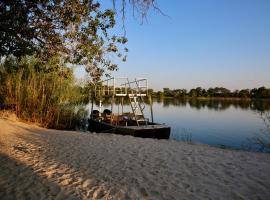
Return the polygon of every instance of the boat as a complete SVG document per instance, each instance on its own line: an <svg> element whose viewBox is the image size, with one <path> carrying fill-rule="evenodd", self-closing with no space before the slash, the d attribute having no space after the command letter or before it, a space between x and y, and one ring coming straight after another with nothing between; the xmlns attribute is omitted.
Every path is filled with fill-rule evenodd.
<svg viewBox="0 0 270 200"><path fill-rule="evenodd" d="M148 94L148 79L138 79L138 78L131 82L128 78L110 78L106 80L96 83L94 89L92 93L92 99L91 114L89 120L89 131L99 133L111 133L125 135L129 135L137 137L148 138L165 139L169 139L170 133L171 128L165 124L155 123L153 117L152 100L151 95ZM145 117L144 112L146 107L147 107L145 102L148 98L150 109L151 117L151 121ZM102 104L105 97L111 101L111 109L104 109L102 112ZM93 110L94 99L99 101L99 110ZM128 102L129 111L124 110L124 101ZM114 112L115 109L118 112ZM114 108L117 107L118 109Z"/></svg>

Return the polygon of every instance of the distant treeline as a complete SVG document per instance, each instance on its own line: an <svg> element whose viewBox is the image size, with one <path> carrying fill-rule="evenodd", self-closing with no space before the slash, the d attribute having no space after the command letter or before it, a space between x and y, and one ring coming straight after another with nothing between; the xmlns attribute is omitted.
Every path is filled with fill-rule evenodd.
<svg viewBox="0 0 270 200"><path fill-rule="evenodd" d="M249 98L270 99L270 88L262 87L250 89L246 89L230 91L229 89L222 87L218 87L206 89L200 88L202 87L198 87L190 90L189 91L185 89L177 89L163 88L163 91L154 91L153 89L149 89L148 92L154 97L160 98L164 97L177 98L183 98L188 97L192 98L201 97L211 97L232 98Z"/></svg>

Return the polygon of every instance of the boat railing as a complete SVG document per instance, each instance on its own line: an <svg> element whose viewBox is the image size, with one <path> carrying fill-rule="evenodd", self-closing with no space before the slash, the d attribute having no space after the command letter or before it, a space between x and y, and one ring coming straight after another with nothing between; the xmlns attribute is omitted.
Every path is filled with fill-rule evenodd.
<svg viewBox="0 0 270 200"><path fill-rule="evenodd" d="M95 95L96 97L117 96L123 97L124 96L147 96L148 94L148 83L147 79L142 78L138 78L133 81L129 81L129 79L120 77L121 78L110 78L106 80L99 82L95 85Z"/></svg>
<svg viewBox="0 0 270 200"><path fill-rule="evenodd" d="M99 111L101 114L102 99L107 97L111 98L111 111L113 114L114 105L115 101L115 97L119 97L122 98L121 104L122 110L123 114L123 98L128 97L133 116L132 118L136 123L138 127L142 124L145 124L147 120L144 115L144 110L146 106L144 101L144 97L148 96L148 80L144 78L136 78L131 81L127 78L121 78L110 78L106 80L100 82L95 85L95 97L98 97L100 101ZM115 121L113 116L110 120L111 120L111 125ZM92 111L93 109L93 100L92 102ZM152 117L152 111L151 114ZM122 121L124 120L119 120Z"/></svg>

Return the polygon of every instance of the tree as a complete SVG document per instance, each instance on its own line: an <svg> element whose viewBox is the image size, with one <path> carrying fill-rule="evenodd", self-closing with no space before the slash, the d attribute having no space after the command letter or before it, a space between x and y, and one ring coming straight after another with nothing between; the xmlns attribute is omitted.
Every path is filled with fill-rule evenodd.
<svg viewBox="0 0 270 200"><path fill-rule="evenodd" d="M163 88L163 90L164 96L168 97L172 97L173 95L172 89L171 91L169 88Z"/></svg>
<svg viewBox="0 0 270 200"><path fill-rule="evenodd" d="M189 93L189 96L192 97L197 97L198 93L197 95L197 90L195 89L191 89Z"/></svg>
<svg viewBox="0 0 270 200"><path fill-rule="evenodd" d="M163 15L165 15L161 10L157 4L157 0L121 0L120 7L120 11L122 15L122 19L124 22L126 13L126 7L128 3L131 4L132 9L133 13L134 16L136 11L141 17L142 22L146 17L150 9L152 8L156 10ZM116 4L117 0L112 0L114 9L116 9Z"/></svg>
<svg viewBox="0 0 270 200"><path fill-rule="evenodd" d="M119 51L119 47L127 42L126 37L119 37L113 34L109 34L109 30L113 28L115 24L116 0L112 0L113 4L113 8L104 10L101 9L99 1L87 0L71 0L73 1L63 0L56 1L54 0L12 0L1 0L0 5L0 57L7 56L11 54L17 57L35 54L41 59L46 61L53 56L58 55L60 62L85 65L86 69L92 77L99 77L105 72L117 69L117 65L111 62L107 55L112 54L116 55L124 61L126 60L126 53L128 49L124 47ZM163 14L157 5L157 0L120 0L120 11L122 14L122 19L125 20L126 6L128 3L132 5L133 13L138 12L144 20L151 7Z"/></svg>
<svg viewBox="0 0 270 200"><path fill-rule="evenodd" d="M230 90L227 89L222 87L215 87L213 91L214 91L214 94L212 94L216 97L229 97L231 93Z"/></svg>
<svg viewBox="0 0 270 200"><path fill-rule="evenodd" d="M208 95L206 90L204 89L202 89L202 95L203 97L207 97Z"/></svg>
<svg viewBox="0 0 270 200"><path fill-rule="evenodd" d="M208 96L212 97L213 95L214 97L214 89L213 88L209 88L207 91Z"/></svg>
<svg viewBox="0 0 270 200"><path fill-rule="evenodd" d="M251 96L254 98L270 98L270 89L264 88L266 87L261 87L257 89L255 88L251 90Z"/></svg>
<svg viewBox="0 0 270 200"><path fill-rule="evenodd" d="M245 98L249 98L250 97L250 93L249 89L242 89L244 90L240 90L238 94L240 96L238 97Z"/></svg>
<svg viewBox="0 0 270 200"><path fill-rule="evenodd" d="M156 95L158 99L159 97L159 99L164 97L164 93L160 91L157 91Z"/></svg>
<svg viewBox="0 0 270 200"><path fill-rule="evenodd" d="M154 90L152 89L148 89L147 91L148 95L153 96L154 94Z"/></svg>
<svg viewBox="0 0 270 200"><path fill-rule="evenodd" d="M195 89L198 97L202 96L202 88L200 87L198 87Z"/></svg>
<svg viewBox="0 0 270 200"><path fill-rule="evenodd" d="M108 70L116 70L118 66L107 59L107 55L116 55L125 61L126 55L121 52L120 47L128 41L125 37L119 37L108 32L115 26L115 12L111 9L102 10L99 3L89 0L82 1L76 0L72 1L62 0L57 1L43 0L15 0L13 1L5 0L0 1L0 57L12 54L17 57L26 55L37 54L39 58L46 61L53 56L58 56L60 62L85 65L86 69L92 77L99 77ZM122 51L127 52L127 49L123 47Z"/></svg>

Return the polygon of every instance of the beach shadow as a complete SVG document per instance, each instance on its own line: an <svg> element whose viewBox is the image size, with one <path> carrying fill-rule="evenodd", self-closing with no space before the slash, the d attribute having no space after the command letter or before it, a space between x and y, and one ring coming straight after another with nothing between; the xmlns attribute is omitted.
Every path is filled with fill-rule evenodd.
<svg viewBox="0 0 270 200"><path fill-rule="evenodd" d="M39 176L31 167L26 165L21 162L10 157L0 152L0 200L17 199L54 199L57 197L61 199L67 199L67 197L70 197L70 194L65 193L65 191L58 185L49 180L43 176Z"/></svg>
<svg viewBox="0 0 270 200"><path fill-rule="evenodd" d="M105 199L114 196L118 197L115 199L126 199L127 190L123 183L126 181L136 180L136 174L129 170L129 174L126 178L121 174L127 172L121 163L124 165L125 161L119 153L116 158L110 151L110 147L102 143L97 144L95 140L94 148L88 146L91 146L89 138L86 134L78 132L68 131L63 131L25 127L20 125L16 125L16 128L12 131L21 142L16 148L33 156L38 155L34 162L40 163L38 168L48 172L49 170L54 176L54 181L58 182L63 188L67 188L72 194L75 193L79 195L79 199ZM140 168L144 161L142 159L140 163L136 163L136 167ZM135 181L133 187L141 188L140 184ZM114 169L113 165L119 165L119 171ZM133 192L135 200L140 195ZM36 153L38 147L40 147L40 151ZM144 192L141 196L147 196ZM85 140L84 140L80 137L85 137ZM24 134L26 130L28 132Z"/></svg>
<svg viewBox="0 0 270 200"><path fill-rule="evenodd" d="M62 157L67 151L69 156L73 157L74 149L71 149L73 145L66 150L67 144L65 139L76 141L77 135L70 131L60 131L52 129L45 129L37 127L28 127L22 124L18 124L6 121L14 128L8 131L16 136L17 140L12 147L17 158L27 164L21 163L4 155L1 155L1 163L11 163L0 167L0 169L4 174L3 178L0 179L0 186L2 189L0 192L0 199L82 199L101 199L105 194L110 195L111 193L106 186L100 184L94 172L89 174L84 172L90 166L86 166L82 171L80 163L69 161ZM30 194L35 194L35 191L39 189L42 190L40 195L33 198L29 197L29 193L21 192L23 183L26 185L24 189L30 188ZM33 180L45 184L39 186L31 187L34 185ZM60 140L61 144L58 144L58 138L63 138L64 135L64 140ZM20 194L20 198L14 196L14 193ZM20 182L15 177L20 174ZM15 173L11 173L7 169L12 169ZM27 169L27 171L23 171L20 169ZM7 187L3 187L2 185L8 185ZM24 175L20 172L21 171L26 174ZM29 179L25 177L32 177ZM53 194L50 195L52 190Z"/></svg>

